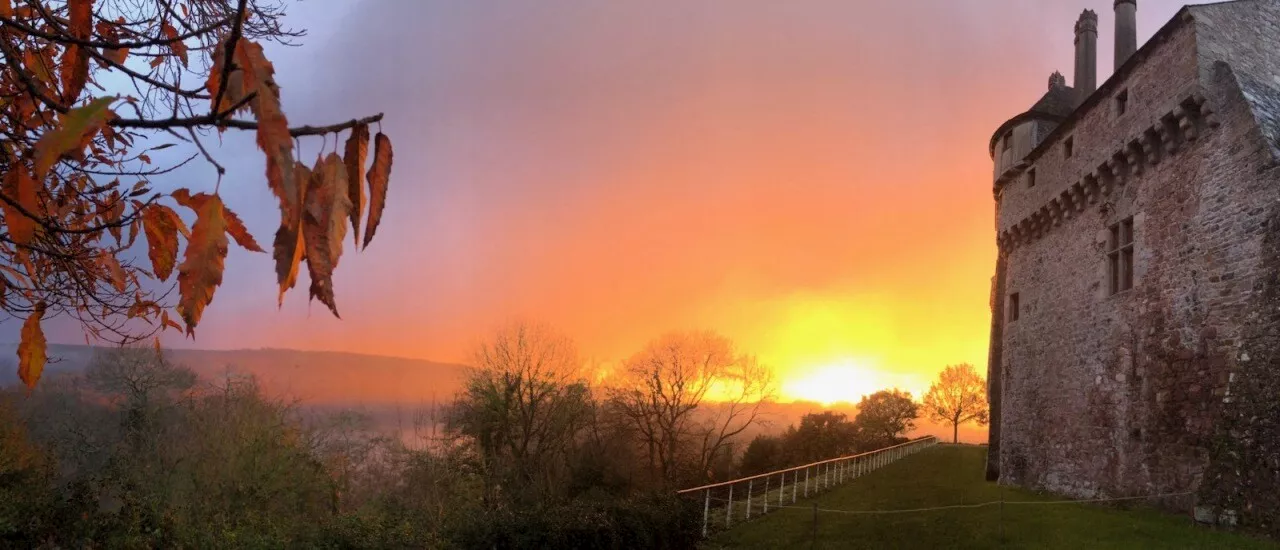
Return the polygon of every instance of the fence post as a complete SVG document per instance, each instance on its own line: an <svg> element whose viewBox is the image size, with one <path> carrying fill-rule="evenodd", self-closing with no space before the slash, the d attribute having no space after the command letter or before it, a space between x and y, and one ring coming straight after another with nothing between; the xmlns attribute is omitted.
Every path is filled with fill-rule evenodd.
<svg viewBox="0 0 1280 550"><path fill-rule="evenodd" d="M807 499L809 490L809 480L810 476L808 466L805 470L806 475L805 478L804 495Z"/></svg>
<svg viewBox="0 0 1280 550"><path fill-rule="evenodd" d="M706 538L708 534L708 529L709 509L711 488L705 490L704 509L704 519L702 527L702 534L703 538Z"/></svg>
<svg viewBox="0 0 1280 550"><path fill-rule="evenodd" d="M763 510L762 514L767 514L768 508L768 497L770 477L766 475L765 480L765 484L766 482L763 498Z"/></svg>
<svg viewBox="0 0 1280 550"><path fill-rule="evenodd" d="M793 482L792 501L793 505L797 499L798 485L799 481L798 477L799 471L797 470L793 470Z"/></svg>
<svg viewBox="0 0 1280 550"><path fill-rule="evenodd" d="M745 519L749 519L751 512L751 507L753 488L753 480L749 480L748 491L746 502L746 510Z"/></svg>
<svg viewBox="0 0 1280 550"><path fill-rule="evenodd" d="M732 509L733 499L733 486L731 483L729 486L728 501L726 508L726 528L728 528L731 524Z"/></svg>

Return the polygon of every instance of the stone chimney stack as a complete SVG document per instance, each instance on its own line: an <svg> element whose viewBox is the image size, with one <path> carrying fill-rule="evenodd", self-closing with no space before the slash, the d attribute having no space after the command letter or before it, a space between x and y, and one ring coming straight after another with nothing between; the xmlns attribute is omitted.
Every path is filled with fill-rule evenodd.
<svg viewBox="0 0 1280 550"><path fill-rule="evenodd" d="M1137 47L1136 20L1137 0L1115 0L1114 6L1116 19L1115 38L1115 69L1119 69L1136 51Z"/></svg>
<svg viewBox="0 0 1280 550"><path fill-rule="evenodd" d="M1096 12L1086 9L1081 15L1075 26L1075 77L1074 87L1082 100L1097 89L1097 41L1098 33L1097 29L1098 19Z"/></svg>

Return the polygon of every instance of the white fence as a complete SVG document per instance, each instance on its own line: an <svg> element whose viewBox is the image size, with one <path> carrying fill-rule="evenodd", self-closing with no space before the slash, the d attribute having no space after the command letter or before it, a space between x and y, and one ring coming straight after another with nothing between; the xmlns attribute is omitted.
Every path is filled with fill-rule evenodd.
<svg viewBox="0 0 1280 550"><path fill-rule="evenodd" d="M865 453L826 460L792 468L676 491L681 496L702 497L704 512L702 534L707 537L713 517L718 518L723 507L724 527L729 528L736 519L747 520L753 515L768 514L771 506L775 509L819 493L846 481L854 479L905 457L938 444L938 438L927 436L906 443Z"/></svg>

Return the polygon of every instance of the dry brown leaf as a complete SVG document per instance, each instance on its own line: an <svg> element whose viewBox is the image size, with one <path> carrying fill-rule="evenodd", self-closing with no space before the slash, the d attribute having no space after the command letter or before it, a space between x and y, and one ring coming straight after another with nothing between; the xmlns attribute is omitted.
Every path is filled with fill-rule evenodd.
<svg viewBox="0 0 1280 550"><path fill-rule="evenodd" d="M225 260L228 250L228 243L221 199L215 195L205 200L197 212L197 219L192 228L192 236L188 243L183 262L178 268L179 298L177 309L186 324L186 333L192 336L205 308L212 300L215 291L222 281Z"/></svg>
<svg viewBox="0 0 1280 550"><path fill-rule="evenodd" d="M386 197L393 158L393 150L389 137L379 131L375 138L375 148L373 164L369 170L367 175L369 191L369 210L363 244L362 248L367 248L374 236L376 229L380 222L385 205Z"/></svg>
<svg viewBox="0 0 1280 550"><path fill-rule="evenodd" d="M68 44L63 53L60 71L63 90L62 95L63 103L69 105L75 102L87 82L89 67L89 49L75 44ZM91 37L92 30L93 0L68 0L68 32L77 39L86 40Z"/></svg>
<svg viewBox="0 0 1280 550"><path fill-rule="evenodd" d="M305 256L305 247L302 228L302 208L297 208L298 217L291 219L282 217L281 224L276 233L273 245L273 257L275 261L279 286L278 307L282 306L284 293L295 286L300 265ZM300 190L299 204L302 204L313 172L300 162L296 162L292 173L295 181L292 187Z"/></svg>
<svg viewBox="0 0 1280 550"><path fill-rule="evenodd" d="M102 251L100 255L100 261L106 270L113 286L118 292L124 292L126 288L126 273L116 257L106 251Z"/></svg>
<svg viewBox="0 0 1280 550"><path fill-rule="evenodd" d="M303 230L307 264L311 280L310 297L321 301L338 317L332 282L332 275L340 258L350 204L345 181L345 164L334 152L326 158L318 160L309 183L306 195L306 204L303 215Z"/></svg>
<svg viewBox="0 0 1280 550"><path fill-rule="evenodd" d="M181 61L184 67L188 66L187 47L183 41L177 39L179 36L177 30L167 22L162 22L161 31L165 38L171 41L168 44L170 49Z"/></svg>
<svg viewBox="0 0 1280 550"><path fill-rule="evenodd" d="M18 373L20 378L29 389L34 389L42 374L47 360L47 347L46 340L41 327L41 320L45 312L46 306L44 302L38 302L22 326L17 353L19 362Z"/></svg>
<svg viewBox="0 0 1280 550"><path fill-rule="evenodd" d="M352 129L351 134L345 145L344 158L349 198L351 205L349 217L353 228L353 244L360 245L360 224L365 205L364 172L367 157L369 138L369 130L367 124L359 124Z"/></svg>
<svg viewBox="0 0 1280 550"><path fill-rule="evenodd" d="M234 239L239 246L253 252L265 252L249 232L241 219L224 205L222 210L228 234ZM208 199L212 199L213 195L201 192L193 195L185 187L174 191L172 195L179 204L196 211L200 210Z"/></svg>
<svg viewBox="0 0 1280 550"><path fill-rule="evenodd" d="M11 166L11 170L4 176L3 184L4 194L12 199L28 213L37 214L40 205L37 193L37 185L27 171L25 166L19 163ZM6 201L0 201L0 207L3 211L10 238L17 244L25 245L31 242L37 230L37 224L35 220L24 214Z"/></svg>
<svg viewBox="0 0 1280 550"><path fill-rule="evenodd" d="M165 206L157 204L151 204L142 211L143 229L146 235L148 243L148 254L153 266L153 271L158 280L164 281L168 279L176 262L176 258L178 247L178 227L174 220L180 221L177 213Z"/></svg>
<svg viewBox="0 0 1280 550"><path fill-rule="evenodd" d="M86 142L113 114L109 107L115 97L100 97L83 106L73 109L59 116L56 128L46 132L41 136L35 147L34 174L36 179L43 180L49 169L64 154L83 149Z"/></svg>

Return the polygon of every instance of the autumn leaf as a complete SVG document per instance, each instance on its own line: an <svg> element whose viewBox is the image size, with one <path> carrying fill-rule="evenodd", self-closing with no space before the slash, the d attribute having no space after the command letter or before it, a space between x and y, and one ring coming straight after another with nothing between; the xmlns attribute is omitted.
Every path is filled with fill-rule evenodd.
<svg viewBox="0 0 1280 550"><path fill-rule="evenodd" d="M28 173L24 165L18 163L11 165L10 171L4 175L3 188L5 196L14 202L28 213L37 214L40 206L37 193L37 184ZM37 229L36 220L24 214L8 201L0 201L0 210L3 211L10 238L16 243L24 245L29 244L33 239Z"/></svg>
<svg viewBox="0 0 1280 550"><path fill-rule="evenodd" d="M265 252L248 231L242 220L224 205L222 212L225 219L227 232L241 247L254 252ZM182 187L171 194L179 204L197 211L213 196L206 193L198 193L192 196L189 190Z"/></svg>
<svg viewBox="0 0 1280 550"><path fill-rule="evenodd" d="M163 281L168 279L175 264L178 246L178 227L174 220L180 221L176 213L166 206L158 204L151 204L142 211L143 228L147 238L148 246L148 254L153 266L153 272L159 280Z"/></svg>
<svg viewBox="0 0 1280 550"><path fill-rule="evenodd" d="M19 363L18 372L20 378L29 389L34 389L42 374L47 360L47 349L46 340L41 327L41 321L47 305L43 302L38 302L24 323L20 335L20 342L17 349Z"/></svg>
<svg viewBox="0 0 1280 550"><path fill-rule="evenodd" d="M280 228L276 230L276 237L272 247L272 257L276 262L276 279L280 285L280 294L276 304L278 308L284 306L284 293L298 284L298 269L306 255L306 248L302 238L302 209L298 208L299 216L295 219L280 217ZM311 180L311 170L304 164L297 162L293 168L294 186L302 192L299 202L301 204Z"/></svg>
<svg viewBox="0 0 1280 550"><path fill-rule="evenodd" d="M161 311L161 330L168 328L172 328L176 330L181 333L183 332L182 327L174 321L170 319L167 311Z"/></svg>
<svg viewBox="0 0 1280 550"><path fill-rule="evenodd" d="M125 292L127 282L125 271L115 256L107 251L103 250L99 257L101 262L106 269L114 288L119 292Z"/></svg>
<svg viewBox="0 0 1280 550"><path fill-rule="evenodd" d="M101 127L113 114L108 106L117 98L111 97L100 97L83 106L70 110L59 117L59 123L56 128L43 134L35 146L34 172L37 179L43 179L52 165L63 155L75 150L79 145L81 149L83 140Z"/></svg>
<svg viewBox="0 0 1280 550"><path fill-rule="evenodd" d="M183 261L178 270L179 300L177 310L185 322L187 335L192 336L205 308L212 300L215 291L222 281L225 260L228 250L228 243L221 199L215 195L204 201L197 211L197 220L193 225Z"/></svg>
<svg viewBox="0 0 1280 550"><path fill-rule="evenodd" d="M71 104L75 102L87 82L89 67L89 49L73 43L64 50L60 67L60 74L63 87L62 97L64 104ZM86 40L91 37L92 27L92 9L93 0L68 0L68 32L77 39Z"/></svg>
<svg viewBox="0 0 1280 550"><path fill-rule="evenodd" d="M181 61L184 67L188 66L187 47L183 41L178 39L179 35L176 29L167 22L162 22L161 31L165 38L170 41L168 45L170 49Z"/></svg>
<svg viewBox="0 0 1280 550"><path fill-rule="evenodd" d="M367 174L369 193L369 207L368 220L362 248L367 248L371 241L382 216L385 205L390 173L392 168L393 152L390 138L380 132L375 136L375 150L373 164Z"/></svg>
<svg viewBox="0 0 1280 550"><path fill-rule="evenodd" d="M360 219L364 209L365 202L364 179L363 175L367 157L369 137L369 130L367 124L359 124L353 128L350 136L345 145L344 157L349 199L351 204L350 213L350 218L353 230L353 243L358 245L360 241Z"/></svg>
<svg viewBox="0 0 1280 550"><path fill-rule="evenodd" d="M320 300L338 317L332 282L332 276L341 254L348 213L351 207L346 184L346 166L336 153L331 153L326 159L318 159L306 192L306 204L303 215L303 230L306 260L311 281L309 292L311 298Z"/></svg>
<svg viewBox="0 0 1280 550"><path fill-rule="evenodd" d="M284 293L296 283L296 273L301 251L299 244L302 211L306 180L294 176L296 163L292 156L292 143L287 120L280 107L279 91L274 81L274 69L263 53L261 46L251 41L241 39L235 47L234 57L237 68L230 73L227 89L230 96L232 79L240 78L236 84L243 86L242 94L256 93L249 106L258 122L256 141L266 157L266 174L269 187L279 200L282 221L273 244L273 255L276 260L281 305ZM219 76L211 73L209 81L211 92L216 95Z"/></svg>

